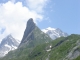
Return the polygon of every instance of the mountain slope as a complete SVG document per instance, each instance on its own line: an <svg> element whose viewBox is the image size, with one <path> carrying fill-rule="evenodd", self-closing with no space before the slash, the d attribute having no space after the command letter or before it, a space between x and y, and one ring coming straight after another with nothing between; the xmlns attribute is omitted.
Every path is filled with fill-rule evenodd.
<svg viewBox="0 0 80 60"><path fill-rule="evenodd" d="M52 41L53 42L46 43L39 45L37 45L34 49L33 48L31 52L27 51L30 50L26 48L21 50L25 50L23 51L25 52L17 50L15 53L15 51L11 52L9 52L9 54L5 57L2 59L0 59L1 60L6 60L4 59L9 60L75 60L73 59L78 60L80 59L78 56L80 56L80 54L77 53L80 53L80 35L77 35L73 34L67 37L61 37L57 39ZM19 53L16 52L20 51L19 52ZM26 53L29 52L28 54Z"/></svg>
<svg viewBox="0 0 80 60"><path fill-rule="evenodd" d="M42 29L43 32L47 34L54 40L54 39L64 36L62 37L67 37L68 35L69 34L65 33L58 28L56 28L58 29L49 27L45 29Z"/></svg>
<svg viewBox="0 0 80 60"><path fill-rule="evenodd" d="M30 18L27 23L27 26L24 32L24 34L21 42L17 50L12 51L7 54L9 55L7 55L2 59L0 60L5 60L5 59L10 60L14 59L12 60L19 60L22 59L20 60L25 59L29 57L27 57L29 53L31 53L32 50L38 45L42 45L42 44L51 42L52 40L48 35L43 32L37 27L33 21L33 20L34 19Z"/></svg>
<svg viewBox="0 0 80 60"><path fill-rule="evenodd" d="M80 56L80 35L75 35L75 34L73 34L67 37L61 37L61 38L59 38L51 42L46 44L40 45L37 46L36 48L33 49L33 51L28 55L28 58L29 60L72 60L75 59L78 60L79 58L78 56ZM77 57L78 57L78 58ZM77 59L76 58L77 58Z"/></svg>
<svg viewBox="0 0 80 60"><path fill-rule="evenodd" d="M0 45L0 57L2 57L6 55L9 51L17 49L17 48L19 44L19 42L10 35L7 36L7 37L3 39Z"/></svg>
<svg viewBox="0 0 80 60"><path fill-rule="evenodd" d="M30 48L31 47L35 47L37 45L50 42L52 40L48 35L44 33L37 27L33 21L33 20L34 19L30 18L27 23L27 26L24 33L21 43L20 42L19 48L24 47L25 47L25 46Z"/></svg>
<svg viewBox="0 0 80 60"><path fill-rule="evenodd" d="M49 36L41 31L34 23L32 18L28 20L30 21L27 22L27 26L25 30L24 35L20 44L17 50L11 51L4 57L0 59L1 60L75 60L73 59L77 60L80 59L79 56L80 58L80 35L74 34L69 35L71 36L57 38L56 40L52 40Z"/></svg>

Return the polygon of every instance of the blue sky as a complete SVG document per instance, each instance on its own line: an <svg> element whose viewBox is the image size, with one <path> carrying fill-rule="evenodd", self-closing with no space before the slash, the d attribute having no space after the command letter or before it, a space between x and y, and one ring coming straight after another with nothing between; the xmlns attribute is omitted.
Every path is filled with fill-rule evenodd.
<svg viewBox="0 0 80 60"><path fill-rule="evenodd" d="M80 34L80 27L79 29L80 23L80 0L0 0L0 40L10 34L17 39L21 40L22 37L25 29L27 20L32 17L33 18L35 23L37 24L40 29L44 29L50 27L55 28L59 28L63 31L69 34Z"/></svg>
<svg viewBox="0 0 80 60"><path fill-rule="evenodd" d="M80 0L53 0L49 3L48 4L46 10L45 8L46 12L44 13L46 17L45 16L44 20L47 16L49 21L50 20L50 22L48 21L44 21L40 23L40 21L38 25L40 28L47 28L49 26L55 28L59 28L63 31L68 33L69 34L74 34L72 33L79 34L80 34L80 27L79 29L80 23Z"/></svg>

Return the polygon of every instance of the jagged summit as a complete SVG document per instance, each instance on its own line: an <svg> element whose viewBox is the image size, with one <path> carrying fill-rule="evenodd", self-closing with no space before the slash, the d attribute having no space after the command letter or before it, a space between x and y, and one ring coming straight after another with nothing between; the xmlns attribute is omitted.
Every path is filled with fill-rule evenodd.
<svg viewBox="0 0 80 60"><path fill-rule="evenodd" d="M30 23L34 23L33 20L33 18L31 18L27 21L27 25Z"/></svg>
<svg viewBox="0 0 80 60"><path fill-rule="evenodd" d="M24 34L21 42L19 46L20 47L26 46L27 48L27 46L30 47L36 46L36 45L48 42L52 40L48 35L44 33L37 27L35 23L34 23L32 18L30 18L27 22L27 26L24 32Z"/></svg>
<svg viewBox="0 0 80 60"><path fill-rule="evenodd" d="M35 24L33 20L33 18L30 18L27 22L27 27L31 27L35 26Z"/></svg>
<svg viewBox="0 0 80 60"><path fill-rule="evenodd" d="M47 34L54 40L54 39L64 36L62 37L67 37L68 35L68 34L64 32L60 29L58 28L53 28L49 27L45 29L42 29L43 32Z"/></svg>
<svg viewBox="0 0 80 60"><path fill-rule="evenodd" d="M18 45L19 47L19 42L15 39L13 38L11 34L7 36L3 39L2 40L1 44L0 45L0 57L2 57L6 55L9 51L17 49Z"/></svg>
<svg viewBox="0 0 80 60"><path fill-rule="evenodd" d="M32 32L36 25L34 24L36 23L34 23L32 18L31 18L27 21L27 25L22 39L22 42L24 42L24 41L28 35Z"/></svg>
<svg viewBox="0 0 80 60"><path fill-rule="evenodd" d="M56 30L56 28L53 28L49 27L45 29L43 29L41 30L45 33L49 31L49 30L53 31L51 30Z"/></svg>

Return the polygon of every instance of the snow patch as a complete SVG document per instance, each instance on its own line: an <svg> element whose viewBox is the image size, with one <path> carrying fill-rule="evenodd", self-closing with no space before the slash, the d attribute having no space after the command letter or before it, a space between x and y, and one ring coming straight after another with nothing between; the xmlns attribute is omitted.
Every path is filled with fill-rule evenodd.
<svg viewBox="0 0 80 60"><path fill-rule="evenodd" d="M6 53L7 55L9 51L5 51L4 54L5 57Z"/></svg>
<svg viewBox="0 0 80 60"><path fill-rule="evenodd" d="M18 48L17 47L12 45L12 49L10 50L14 50Z"/></svg>
<svg viewBox="0 0 80 60"><path fill-rule="evenodd" d="M52 50L50 49L49 49L45 51L47 51L48 52Z"/></svg>
<svg viewBox="0 0 80 60"><path fill-rule="evenodd" d="M69 36L68 35L68 34L63 32L58 28L53 28L49 27L45 29L42 29L42 31L50 36L53 40L62 36L65 37Z"/></svg>
<svg viewBox="0 0 80 60"><path fill-rule="evenodd" d="M48 30L57 30L55 28L47 27L49 28L45 28Z"/></svg>
<svg viewBox="0 0 80 60"><path fill-rule="evenodd" d="M3 46L10 48L12 47L7 44L6 44Z"/></svg>
<svg viewBox="0 0 80 60"><path fill-rule="evenodd" d="M50 44L50 49L52 47Z"/></svg>
<svg viewBox="0 0 80 60"><path fill-rule="evenodd" d="M49 31L50 30L57 30L54 28L49 27L45 29L43 29L41 30L45 33Z"/></svg>

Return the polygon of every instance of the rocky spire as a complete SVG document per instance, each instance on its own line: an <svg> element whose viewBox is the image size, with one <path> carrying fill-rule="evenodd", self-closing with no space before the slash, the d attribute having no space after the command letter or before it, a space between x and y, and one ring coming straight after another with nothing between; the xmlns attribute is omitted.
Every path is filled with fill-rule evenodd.
<svg viewBox="0 0 80 60"><path fill-rule="evenodd" d="M48 35L44 33L37 27L35 23L34 23L32 18L30 18L27 23L27 27L26 28L21 42L18 48L26 48L24 47L30 48L34 47L40 44L42 44L48 42L52 40Z"/></svg>
<svg viewBox="0 0 80 60"><path fill-rule="evenodd" d="M35 23L34 23L32 18L31 18L27 21L27 25L22 39L22 42L24 42L24 41L33 30L36 26Z"/></svg>

